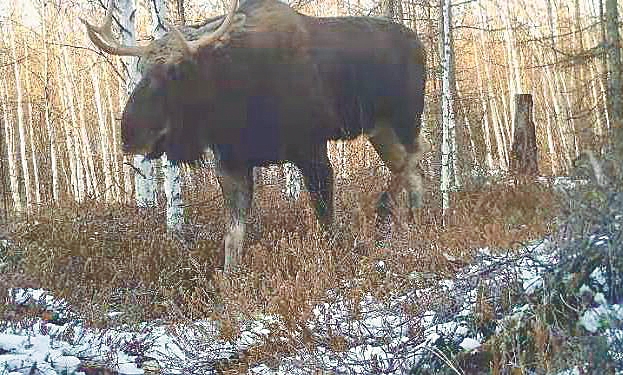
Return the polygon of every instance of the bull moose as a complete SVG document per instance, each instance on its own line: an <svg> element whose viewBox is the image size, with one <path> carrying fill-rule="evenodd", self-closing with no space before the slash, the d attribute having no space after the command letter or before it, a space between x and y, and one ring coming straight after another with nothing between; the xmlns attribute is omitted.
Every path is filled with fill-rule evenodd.
<svg viewBox="0 0 623 375"><path fill-rule="evenodd" d="M420 136L420 125L424 102L425 80L425 51L416 34L404 26L387 20L368 17L334 17L322 18L307 16L276 0L248 0L238 7L237 0L231 0L227 14L194 26L168 26L169 30L163 37L144 46L125 46L114 39L111 30L113 4L111 0L103 26L94 26L85 21L88 36L97 47L112 55L138 56L142 78L128 99L121 120L123 148L125 152L156 158L165 153L170 161L186 163L200 160L208 147L214 153L229 224L224 237L224 270L231 270L241 262L246 221L251 204L253 185L253 167L291 161L301 170L318 220L323 228L330 229L333 219L333 171L327 155L327 140L350 139L366 134L374 147L392 173L391 191L407 189L412 207L420 205L423 193L422 178L418 164L429 144Z"/></svg>

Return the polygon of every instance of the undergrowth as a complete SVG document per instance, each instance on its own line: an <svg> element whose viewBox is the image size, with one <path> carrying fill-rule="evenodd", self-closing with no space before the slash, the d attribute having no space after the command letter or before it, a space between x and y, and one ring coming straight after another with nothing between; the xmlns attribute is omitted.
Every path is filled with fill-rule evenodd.
<svg viewBox="0 0 623 375"><path fill-rule="evenodd" d="M224 224L221 198L213 177L205 170L194 171L185 196L187 220L182 237L169 235L164 227L162 208L142 209L121 205L102 205L92 202L69 206L40 208L36 215L14 220L4 228L11 243L0 250L3 274L0 280L0 294L14 287L42 287L68 302L73 314L93 327L110 328L158 319L171 324L209 318L219 323L219 338L229 340L238 337L246 321L276 315L268 337L220 367L222 371L242 371L257 363L277 363L282 359L298 353L311 353L319 344L341 353L358 344L358 336L318 324L312 329L309 323L318 318L314 311L318 306L339 303L346 319L357 319L361 314L361 300L370 298L398 309L412 319L407 326L408 334L414 344L424 336L419 320L426 311L445 308L448 297L437 287L440 280L453 278L456 272L472 262L478 248L502 249L519 248L525 241L541 238L551 231L558 205L556 195L548 188L534 184L515 186L504 184L484 186L478 191L453 194L453 208L443 226L439 210L428 206L412 221L405 212L400 212L392 230L391 247L384 249L375 248L374 209L377 197L388 181L368 170L338 178L336 185L336 219L339 230L330 234L320 232L305 194L295 203L283 197L282 183L256 183L253 210L246 241L244 264L238 273L227 275L220 273ZM2 308L3 320L16 321L42 312L26 311L6 303ZM411 295L396 308L392 301L398 295ZM430 288L430 295L413 296L413 290ZM486 370L490 364L484 360L476 366ZM486 325L488 317L483 313L482 324ZM112 316L111 311L124 313Z"/></svg>

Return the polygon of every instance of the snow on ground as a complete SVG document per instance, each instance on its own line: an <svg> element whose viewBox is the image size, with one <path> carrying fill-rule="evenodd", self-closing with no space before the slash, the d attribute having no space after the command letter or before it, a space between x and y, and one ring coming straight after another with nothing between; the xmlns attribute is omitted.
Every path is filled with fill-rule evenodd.
<svg viewBox="0 0 623 375"><path fill-rule="evenodd" d="M435 311L429 311L421 315L418 324L424 334L415 341L409 331L409 319L401 309L405 301L415 301L431 291L424 289L395 297L388 303L380 303L370 296L364 297L360 304L359 318L352 317L344 302L325 303L315 307L307 328L316 333L340 335L355 344L345 351L334 351L327 345L318 344L315 350L280 360L278 368L271 368L264 364L257 364L248 371L252 374L272 375L308 373L309 366L346 374L392 373L399 374L416 365L423 366L423 356L439 350L434 346L439 339L449 337L464 351L478 350L482 343L482 337L472 337L460 318L471 315L476 299L476 287L471 283L485 273L490 274L503 263L519 276L525 292L530 294L542 287L545 267L556 263L557 255L543 242L527 250L538 256L521 258L510 264L507 256L492 256L486 248L480 251L481 259L460 273L452 280L442 280L439 285L446 294L463 300L462 308L451 320ZM192 327L169 327L152 322L133 330L100 330L84 327L78 317L69 316L69 306L47 294L42 290L16 289L10 291L13 304L38 303L60 314L59 324L39 319L26 326L17 327L0 321L0 327L9 326L0 335L0 375L20 375L33 373L47 375L80 374L82 360L111 364L119 374L143 374L148 364L157 363L161 374L184 374L187 364L203 364L206 368L220 360L234 357L241 351L262 342L270 333L270 328L281 324L279 317L268 316L246 323L237 342L228 342L218 339L218 323L209 321L196 321ZM595 306L582 316L580 323L588 332L595 332L603 327L605 319L623 320L623 305L608 305L602 293L594 293ZM528 313L530 306L517 306L514 314ZM611 330L611 336L623 335L620 330ZM598 280L603 277L597 269L593 277ZM392 272L384 265L378 268L384 272ZM471 286L471 292L463 293L465 285ZM493 275L488 282L495 282L497 276ZM196 353L195 357L189 358L188 353Z"/></svg>

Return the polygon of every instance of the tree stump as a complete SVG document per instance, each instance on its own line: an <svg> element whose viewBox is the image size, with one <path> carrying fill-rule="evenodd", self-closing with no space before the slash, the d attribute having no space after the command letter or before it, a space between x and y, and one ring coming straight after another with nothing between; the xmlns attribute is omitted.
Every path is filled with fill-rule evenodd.
<svg viewBox="0 0 623 375"><path fill-rule="evenodd" d="M516 175L535 176L538 174L538 161L536 137L535 125L533 119L533 100L531 94L517 94L515 97L515 126L514 137L512 145L510 167L512 173Z"/></svg>

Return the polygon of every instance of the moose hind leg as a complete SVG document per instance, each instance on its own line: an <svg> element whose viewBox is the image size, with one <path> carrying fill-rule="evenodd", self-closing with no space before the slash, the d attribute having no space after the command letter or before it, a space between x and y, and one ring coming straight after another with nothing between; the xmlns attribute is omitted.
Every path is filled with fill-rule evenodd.
<svg viewBox="0 0 623 375"><path fill-rule="evenodd" d="M334 214L333 187L333 169L328 158L326 144L319 146L312 152L312 157L307 160L297 162L298 165L302 172L307 189L310 194L310 198L315 210L316 216L323 230L330 230L333 224Z"/></svg>
<svg viewBox="0 0 623 375"><path fill-rule="evenodd" d="M422 173L419 164L422 159L423 155L431 150L430 143L421 135L419 135L412 151L407 153L405 167L403 171L403 175L404 183L408 191L409 197L409 205L412 210L421 207L423 203L423 196L425 192Z"/></svg>
<svg viewBox="0 0 623 375"><path fill-rule="evenodd" d="M419 167L419 163L424 153L429 151L430 147L428 143L423 137L419 136L410 144L403 144L389 123L380 122L370 136L370 141L385 163L392 173L392 179L390 185L389 194L383 194L378 206L388 212L392 210L385 206L390 205L392 201L403 188L407 190L409 198L409 204L411 209L419 208L422 204L422 199L424 191L421 172Z"/></svg>
<svg viewBox="0 0 623 375"><path fill-rule="evenodd" d="M218 171L218 178L222 191L227 220L227 226L224 238L224 272L232 272L241 262L243 253L243 243L245 235L246 223L251 205L253 183L251 170L246 168L242 169L225 168L221 166Z"/></svg>

